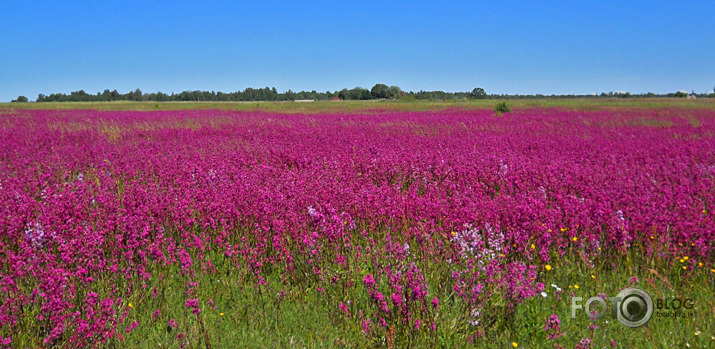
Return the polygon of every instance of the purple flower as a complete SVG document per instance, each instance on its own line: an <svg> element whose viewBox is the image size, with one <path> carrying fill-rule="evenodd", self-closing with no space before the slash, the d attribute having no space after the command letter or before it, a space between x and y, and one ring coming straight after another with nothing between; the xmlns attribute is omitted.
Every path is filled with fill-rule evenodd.
<svg viewBox="0 0 715 349"><path fill-rule="evenodd" d="M192 309L192 313L195 315L197 315L203 310L199 308L199 303L198 299L189 299L185 302L185 306Z"/></svg>
<svg viewBox="0 0 715 349"><path fill-rule="evenodd" d="M401 293L393 293L391 296L393 303L396 307L400 307L403 305L404 301Z"/></svg>
<svg viewBox="0 0 715 349"><path fill-rule="evenodd" d="M591 340L588 338L582 338L578 344L573 348L578 349L589 349L591 345Z"/></svg>

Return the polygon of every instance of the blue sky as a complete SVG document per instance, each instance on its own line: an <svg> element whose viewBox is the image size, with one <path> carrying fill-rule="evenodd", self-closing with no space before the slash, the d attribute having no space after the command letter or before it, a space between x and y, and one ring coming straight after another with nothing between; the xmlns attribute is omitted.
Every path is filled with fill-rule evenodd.
<svg viewBox="0 0 715 349"><path fill-rule="evenodd" d="M234 91L250 87L274 86L279 90L336 90L358 86L369 88L378 83L397 85L406 90L468 91L478 86L493 94L582 94L616 91L668 93L680 90L711 91L715 85L715 2L711 1L604 1L594 2L560 1L526 2L501 1L407 2L330 1L286 2L262 1L125 1L119 2L9 1L2 4L0 16L0 101L8 101L23 94L33 101L39 93L68 92L83 89L91 94L108 88L126 92L139 88L144 92L197 90Z"/></svg>

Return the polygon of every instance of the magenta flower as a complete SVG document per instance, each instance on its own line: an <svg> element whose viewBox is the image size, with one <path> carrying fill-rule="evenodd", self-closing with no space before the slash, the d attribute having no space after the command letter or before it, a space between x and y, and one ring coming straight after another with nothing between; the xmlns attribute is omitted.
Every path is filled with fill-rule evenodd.
<svg viewBox="0 0 715 349"><path fill-rule="evenodd" d="M376 283L375 284L375 280L372 274L368 274L364 277L363 282L365 287L370 288L374 287Z"/></svg>
<svg viewBox="0 0 715 349"><path fill-rule="evenodd" d="M558 316L559 315L553 314L548 317L545 328L545 330L549 333L548 336L549 339L556 339L564 335L560 330L560 320Z"/></svg>
<svg viewBox="0 0 715 349"><path fill-rule="evenodd" d="M203 310L199 308L199 303L198 299L189 299L185 302L185 306L192 309L192 313L195 315L197 315Z"/></svg>

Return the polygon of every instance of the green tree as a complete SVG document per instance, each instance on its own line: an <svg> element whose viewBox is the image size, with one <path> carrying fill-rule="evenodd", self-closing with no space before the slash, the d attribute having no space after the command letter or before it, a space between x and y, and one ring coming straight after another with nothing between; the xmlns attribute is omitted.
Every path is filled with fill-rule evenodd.
<svg viewBox="0 0 715 349"><path fill-rule="evenodd" d="M386 84L379 84L374 85L370 91L370 93L374 98L381 99L388 98L389 96L389 88Z"/></svg>
<svg viewBox="0 0 715 349"><path fill-rule="evenodd" d="M483 99L487 97L487 95L484 89L482 88L476 87L478 88L474 88L469 95L470 98L475 99Z"/></svg>
<svg viewBox="0 0 715 349"><path fill-rule="evenodd" d="M28 98L24 96L20 95L22 96L17 96L19 97L15 100L10 101L12 102L26 103L28 102Z"/></svg>
<svg viewBox="0 0 715 349"><path fill-rule="evenodd" d="M511 112L511 108L508 106L506 102L498 102L494 107L494 111L498 114L496 115L501 115L501 113L507 113Z"/></svg>
<svg viewBox="0 0 715 349"><path fill-rule="evenodd" d="M340 99L344 100L349 99L349 92L347 88L344 88L337 93L337 94Z"/></svg>
<svg viewBox="0 0 715 349"><path fill-rule="evenodd" d="M403 92L400 88L401 87L395 86L393 85L388 88L388 97L392 99L397 99L401 97Z"/></svg>
<svg viewBox="0 0 715 349"><path fill-rule="evenodd" d="M347 99L354 100L365 100L373 98L369 90L366 89L361 87L356 87L348 91L348 95Z"/></svg>

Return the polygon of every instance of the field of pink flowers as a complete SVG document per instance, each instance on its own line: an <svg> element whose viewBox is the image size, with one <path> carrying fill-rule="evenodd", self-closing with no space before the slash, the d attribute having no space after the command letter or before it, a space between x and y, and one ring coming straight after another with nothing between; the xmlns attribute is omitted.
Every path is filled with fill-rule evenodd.
<svg viewBox="0 0 715 349"><path fill-rule="evenodd" d="M674 260L687 255L682 272L711 269L715 247L715 110L643 109L592 110L527 109L496 117L491 111L379 112L310 115L204 110L142 112L73 110L0 110L0 344L6 346L89 346L163 337L171 345L209 346L222 340L211 328L257 326L281 334L265 312L280 314L281 304L313 303L334 326L372 344L390 346L415 340L439 345L438 333L451 333L467 344L505 321L523 301L537 297L549 287L543 275L568 257L586 265L607 259L619 264L633 248L654 260Z"/></svg>

